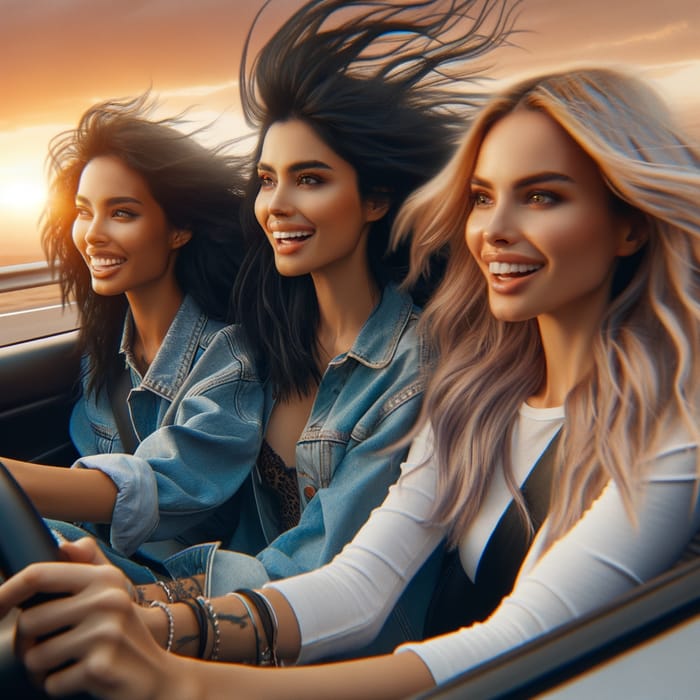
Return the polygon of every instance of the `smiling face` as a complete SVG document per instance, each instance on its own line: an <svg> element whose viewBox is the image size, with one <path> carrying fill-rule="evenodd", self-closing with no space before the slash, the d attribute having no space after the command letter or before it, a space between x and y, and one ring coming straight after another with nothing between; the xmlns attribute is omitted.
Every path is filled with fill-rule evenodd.
<svg viewBox="0 0 700 700"><path fill-rule="evenodd" d="M309 125L299 120L273 123L265 135L258 170L260 187L255 203L256 217L274 251L275 264L280 274L287 276L327 274L368 275L367 238L370 222L383 216L384 208L360 199L355 169L321 140Z"/></svg>
<svg viewBox="0 0 700 700"><path fill-rule="evenodd" d="M190 239L190 232L176 231L169 226L163 211L153 197L145 180L116 156L99 156L90 161L82 171L76 195L76 216L73 226L73 240L90 270L93 290L98 294L108 296L124 293L149 292L174 285L175 251Z"/></svg>
<svg viewBox="0 0 700 700"><path fill-rule="evenodd" d="M552 118L541 112L522 109L503 117L486 134L477 157L471 183L472 208L466 224L466 242L487 280L491 312L502 321L519 321L547 315L563 320L585 316L599 319L610 297L611 284L617 256L632 254L639 246L631 237L629 222L613 211L611 195L595 163Z"/></svg>

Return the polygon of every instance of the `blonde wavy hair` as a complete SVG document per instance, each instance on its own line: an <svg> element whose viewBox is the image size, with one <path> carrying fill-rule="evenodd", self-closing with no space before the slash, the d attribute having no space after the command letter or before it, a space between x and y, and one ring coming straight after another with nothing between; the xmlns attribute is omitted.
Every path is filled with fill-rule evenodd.
<svg viewBox="0 0 700 700"><path fill-rule="evenodd" d="M547 539L550 544L571 528L611 479L617 484L630 517L634 520L635 484L670 421L681 421L697 440L699 358L700 150L676 126L663 101L645 82L617 70L597 68L554 73L521 82L490 101L471 126L448 166L409 199L395 222L394 241L412 237L410 284L427 271L436 254L448 254L444 278L421 318L423 331L435 344L440 357L425 398L421 422L431 421L439 476L434 520L450 526L454 544L477 513L494 472L502 467L522 515L530 522L511 472L510 438L520 405L538 389L544 377L544 358L536 320L510 324L496 320L489 311L486 282L463 242L465 225L470 209L469 183L480 146L491 125L516 109L540 110L553 118L596 163L617 204L628 210L647 242L633 257L618 259L613 295L594 343L592 372L569 393L565 405L566 418L559 447Z"/></svg>

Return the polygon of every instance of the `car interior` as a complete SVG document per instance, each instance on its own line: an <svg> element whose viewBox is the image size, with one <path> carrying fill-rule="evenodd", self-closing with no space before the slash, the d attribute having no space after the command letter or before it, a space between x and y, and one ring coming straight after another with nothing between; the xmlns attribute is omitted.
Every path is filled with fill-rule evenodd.
<svg viewBox="0 0 700 700"><path fill-rule="evenodd" d="M417 697L421 700L454 700L461 698L593 697L597 676L620 697L639 697L640 683L648 691L652 684L673 684L673 697L693 697L697 680L693 658L700 640L700 535L690 546L684 563L639 587L604 608L564 626ZM76 350L77 332L68 320L59 331L0 346L0 431L6 456L68 467L76 456L67 430L80 364ZM9 476L0 469L0 571L8 575L31 561L55 558L56 549L35 509ZM21 698L31 700L49 697L31 684L13 653L14 621L11 615L0 623L0 687L3 699ZM4 276L0 270L0 290L36 284L35 274Z"/></svg>

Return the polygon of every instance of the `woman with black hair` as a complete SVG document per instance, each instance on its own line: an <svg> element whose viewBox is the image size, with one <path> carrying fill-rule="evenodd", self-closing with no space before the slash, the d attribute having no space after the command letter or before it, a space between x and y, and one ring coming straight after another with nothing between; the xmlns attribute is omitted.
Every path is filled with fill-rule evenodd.
<svg viewBox="0 0 700 700"><path fill-rule="evenodd" d="M208 380L217 369L201 357L214 336L225 324L231 292L243 253L240 214L243 192L240 158L201 145L192 134L183 133L184 120L150 118L155 106L146 94L134 100L102 102L87 109L76 128L56 136L49 146L49 200L42 216L42 240L50 265L56 270L64 301L76 300L80 324L79 346L82 352L81 392L71 415L70 433L80 458L71 469L4 460L45 517L110 525L102 534L120 551L129 554L149 540L182 537L177 549L212 535L224 535L217 519L248 473L230 469L230 443L219 438L230 429L228 407L241 398L227 383ZM236 443L240 460L249 462L258 450L257 435L245 433ZM199 380L186 381L196 366ZM237 391L247 392L251 385L239 384ZM53 523L67 533L73 526Z"/></svg>
<svg viewBox="0 0 700 700"><path fill-rule="evenodd" d="M238 529L221 550L216 543L199 544L176 555L165 563L175 580L141 590L144 599L175 600L204 592L214 595L312 570L330 561L354 535L397 478L406 449L388 449L410 432L420 409L429 350L416 333L419 311L410 295L398 288L407 270L406 249L388 254L389 233L398 208L415 188L429 179L449 158L458 132L475 109L469 83L476 71L472 61L507 38L514 18L508 2L347 3L341 0L315 0L304 5L267 41L250 66L248 53L255 26L247 36L240 73L241 100L245 116L258 135L247 196L246 254L234 291L235 324L221 332L206 352L222 370L246 348L255 361L254 379L263 383L265 396L261 449L248 484L251 493L239 501ZM383 647L421 634L426 595L407 601ZM428 590L435 574L435 559L424 569L412 590ZM250 415L248 407L235 408Z"/></svg>

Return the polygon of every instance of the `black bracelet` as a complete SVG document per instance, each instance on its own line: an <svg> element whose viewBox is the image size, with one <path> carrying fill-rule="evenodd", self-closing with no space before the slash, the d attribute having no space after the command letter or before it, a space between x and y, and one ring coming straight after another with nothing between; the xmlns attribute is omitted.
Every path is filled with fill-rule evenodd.
<svg viewBox="0 0 700 700"><path fill-rule="evenodd" d="M217 614L210 600L199 595L195 600L203 609L207 619L207 623L212 625L213 640L212 647L207 658L208 660L217 661L219 657L221 638L220 626Z"/></svg>
<svg viewBox="0 0 700 700"><path fill-rule="evenodd" d="M203 659L208 641L208 624L205 611L201 605L195 600L192 599L180 601L191 609L197 622L199 641L198 645L197 658Z"/></svg>
<svg viewBox="0 0 700 700"><path fill-rule="evenodd" d="M277 654L277 622L274 610L271 605L264 596L253 590L249 589L237 589L235 592L246 597L253 605L261 621L266 640L266 647L260 652L259 656L258 665L265 666L280 666Z"/></svg>

